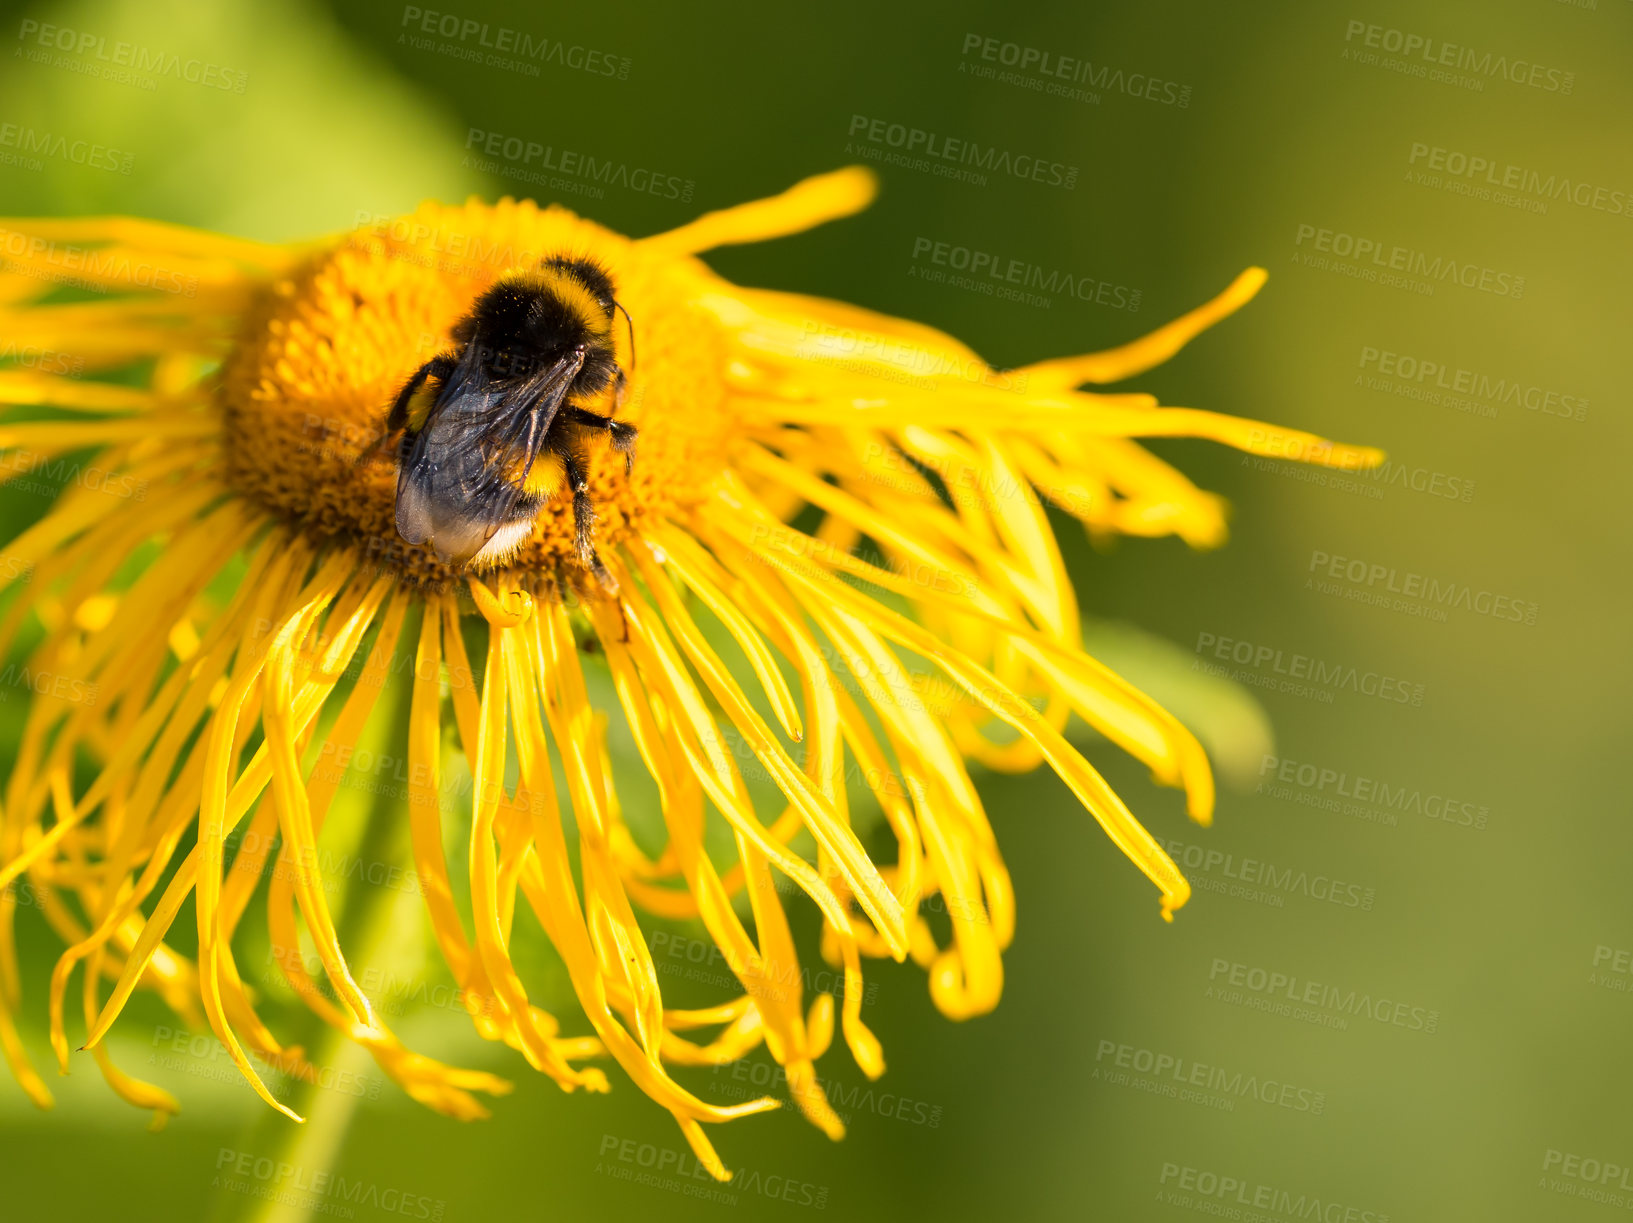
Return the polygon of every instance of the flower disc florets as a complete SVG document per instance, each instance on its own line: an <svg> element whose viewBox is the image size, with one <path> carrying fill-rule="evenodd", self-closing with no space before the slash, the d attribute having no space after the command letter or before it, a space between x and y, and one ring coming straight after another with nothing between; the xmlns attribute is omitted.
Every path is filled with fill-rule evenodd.
<svg viewBox="0 0 1633 1223"><path fill-rule="evenodd" d="M631 471L603 440L585 447L600 544L615 547L650 513L668 516L697 500L723 465L732 422L727 409L724 344L717 319L697 306L692 262L636 243L559 208L504 201L497 205L425 206L413 215L358 231L265 288L249 315L224 374L225 452L230 483L274 513L317 538L347 543L416 583L440 585L454 576L429 550L402 543L394 526L396 475L391 454L381 447L387 410L404 382L425 361L452 348L451 332L480 293L506 271L532 267L554 254L589 255L607 267L634 323L639 360L617 418L640 429L638 460ZM530 540L505 565L523 580L577 568L571 498L562 496L545 505Z"/></svg>

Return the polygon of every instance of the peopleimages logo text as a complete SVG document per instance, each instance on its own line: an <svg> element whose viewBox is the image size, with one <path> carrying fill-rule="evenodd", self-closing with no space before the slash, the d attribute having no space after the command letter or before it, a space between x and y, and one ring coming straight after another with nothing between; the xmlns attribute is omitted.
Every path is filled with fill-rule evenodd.
<svg viewBox="0 0 1633 1223"><path fill-rule="evenodd" d="M1430 605L1466 611L1496 619L1532 626L1536 624L1539 608L1537 602L1485 589L1478 589L1454 579L1401 570L1391 565L1332 554L1319 548L1311 552L1308 571L1323 577L1388 594L1398 594Z"/></svg>
<svg viewBox="0 0 1633 1223"><path fill-rule="evenodd" d="M1238 666L1336 689L1346 689L1392 702L1422 706L1426 686L1348 664L1285 651L1275 646L1199 631L1195 648L1200 661L1209 656Z"/></svg>
<svg viewBox="0 0 1633 1223"><path fill-rule="evenodd" d="M1049 294L1065 293L1079 300L1130 312L1139 310L1143 291L1088 275L1057 269L1047 269L1038 264L967 246L940 241L922 236L915 238L912 253L913 260L968 273L971 278L980 277Z"/></svg>
<svg viewBox="0 0 1633 1223"><path fill-rule="evenodd" d="M538 64L550 64L598 76L627 80L631 64L630 58L602 50L576 45L504 26L493 27L489 23L436 10L405 5L399 26L423 36L439 37L447 41L440 46L429 46L430 38L414 38L415 48L459 52L450 56L510 70L522 69L530 75L539 75Z"/></svg>
<svg viewBox="0 0 1633 1223"><path fill-rule="evenodd" d="M1261 792L1270 782L1295 787L1318 796L1328 795L1393 811L1415 814L1449 825L1482 829L1487 826L1490 810L1486 805L1415 785L1399 784L1306 761L1264 754L1259 772Z"/></svg>
<svg viewBox="0 0 1633 1223"><path fill-rule="evenodd" d="M1227 985L1252 994L1305 1006L1322 1008L1353 1017L1371 1019L1381 1024L1432 1034L1437 1031L1440 1012L1436 1009L1414 1005L1384 996L1307 979L1291 974L1214 956L1209 969L1209 981L1215 986Z"/></svg>
<svg viewBox="0 0 1633 1223"><path fill-rule="evenodd" d="M1471 154L1415 141L1410 146L1408 164L1415 168L1423 168L1474 184L1517 192L1551 201L1565 201L1582 208L1624 216L1633 216L1633 194L1560 174L1543 172L1478 154Z"/></svg>
<svg viewBox="0 0 1633 1223"><path fill-rule="evenodd" d="M1188 107L1192 94L1192 87L1142 72L1129 73L1102 60L1098 62L1076 56L1064 55L975 33L965 33L961 53L966 59L974 55L982 60L1058 82L1070 82L1182 109Z"/></svg>
<svg viewBox="0 0 1633 1223"><path fill-rule="evenodd" d="M1325 1223L1388 1223L1390 1214L1306 1192L1295 1192L1248 1178L1166 1161L1162 1166L1159 1180L1163 1198L1176 1205L1188 1205L1200 1212L1230 1219L1268 1219L1272 1216Z"/></svg>
<svg viewBox="0 0 1633 1223"><path fill-rule="evenodd" d="M1500 79L1549 92L1571 94L1574 88L1575 73L1462 45L1423 35L1351 19L1346 26L1345 41L1409 58L1415 57L1432 66L1454 69L1490 79Z"/></svg>
<svg viewBox="0 0 1633 1223"><path fill-rule="evenodd" d="M932 163L951 163L991 173L1002 174L1068 190L1076 189L1079 167L1027 154L1016 154L1004 149L860 114L852 114L847 135L866 143L898 151L905 156L922 158Z"/></svg>
<svg viewBox="0 0 1633 1223"><path fill-rule="evenodd" d="M1298 1086L1270 1077L1265 1078L1196 1061L1163 1051L1102 1039L1098 1043L1095 1063L1148 1076L1159 1080L1170 1079L1180 1086L1208 1090L1228 1097L1257 1099L1262 1102L1317 1116L1325 1111L1326 1093Z"/></svg>
<svg viewBox="0 0 1633 1223"><path fill-rule="evenodd" d="M1307 243L1316 251L1395 272L1419 277L1431 282L1454 282L1462 287L1516 299L1524 297L1525 276L1429 252L1305 223L1297 225L1295 246L1302 248Z"/></svg>
<svg viewBox="0 0 1633 1223"><path fill-rule="evenodd" d="M465 149L503 162L494 169L524 181L529 172L558 173L603 186L617 186L634 192L682 202L690 202L695 186L692 180L642 167L632 167L622 162L499 132L469 127Z"/></svg>
<svg viewBox="0 0 1633 1223"><path fill-rule="evenodd" d="M1542 415L1577 421L1586 420L1589 403L1588 397L1565 393L1520 379L1504 376L1494 377L1446 362L1364 345L1361 350L1358 367L1403 383L1472 398L1492 405L1522 407Z"/></svg>
<svg viewBox="0 0 1633 1223"><path fill-rule="evenodd" d="M35 43L26 56L33 62L52 62L40 59L41 53L57 52L77 59L59 66L86 65L99 66L99 70L90 74L152 88L157 77L168 77L209 88L243 94L247 84L247 73L195 58L184 59L172 51L121 41L109 42L104 34L26 19L21 20L17 37L21 44Z"/></svg>

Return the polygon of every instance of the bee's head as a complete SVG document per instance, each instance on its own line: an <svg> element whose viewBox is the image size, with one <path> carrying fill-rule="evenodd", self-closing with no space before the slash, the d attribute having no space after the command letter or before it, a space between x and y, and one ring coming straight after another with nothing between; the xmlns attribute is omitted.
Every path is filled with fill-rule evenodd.
<svg viewBox="0 0 1633 1223"><path fill-rule="evenodd" d="M629 349L632 372L634 365L634 324L626 309L616 299L614 285L610 274L605 267L591 259L562 256L555 256L545 260L541 266L578 284L592 296L611 324L614 310L623 312L629 327Z"/></svg>
<svg viewBox="0 0 1633 1223"><path fill-rule="evenodd" d="M547 271L555 273L581 287L590 294L610 323L616 304L614 286L608 270L591 259L562 256L554 256L544 260L540 266Z"/></svg>
<svg viewBox="0 0 1633 1223"><path fill-rule="evenodd" d="M574 349L592 351L611 348L612 307L601 302L601 287L611 290L604 273L584 264L599 277L599 284L586 283L586 274L579 264L559 261L504 274L476 299L470 312L453 331L454 338L461 343L476 343L497 355L501 364L548 362Z"/></svg>

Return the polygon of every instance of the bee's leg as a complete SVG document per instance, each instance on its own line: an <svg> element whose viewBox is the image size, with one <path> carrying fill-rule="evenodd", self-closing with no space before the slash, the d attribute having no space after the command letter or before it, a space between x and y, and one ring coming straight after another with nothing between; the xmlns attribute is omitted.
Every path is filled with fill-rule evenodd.
<svg viewBox="0 0 1633 1223"><path fill-rule="evenodd" d="M593 573L602 587L610 592L617 590L617 583L598 557L594 547L593 539L596 516L589 490L588 478L578 456L565 448L561 452L564 474L572 491L575 531L575 549L581 563Z"/></svg>
<svg viewBox="0 0 1633 1223"><path fill-rule="evenodd" d="M563 414L567 420L582 427L605 430L610 436L614 449L626 457L626 474L632 471L638 430L632 425L576 407L564 408Z"/></svg>
<svg viewBox="0 0 1633 1223"><path fill-rule="evenodd" d="M528 412L519 437L519 448L528 456L525 466L517 483L524 486L542 450L538 443L542 415L535 408Z"/></svg>
<svg viewBox="0 0 1633 1223"><path fill-rule="evenodd" d="M391 452L386 444L391 437L403 431L409 425L409 409L412 399L428 378L435 377L440 381L445 379L456 369L456 362L449 356L440 356L425 363L414 373L399 392L388 414L385 429L367 444L353 462L354 467L366 461L386 458Z"/></svg>
<svg viewBox="0 0 1633 1223"><path fill-rule="evenodd" d="M388 414L385 437L404 429L409 423L409 404L428 378L435 377L441 382L454 372L457 363L450 357L445 355L436 357L422 365L402 387Z"/></svg>

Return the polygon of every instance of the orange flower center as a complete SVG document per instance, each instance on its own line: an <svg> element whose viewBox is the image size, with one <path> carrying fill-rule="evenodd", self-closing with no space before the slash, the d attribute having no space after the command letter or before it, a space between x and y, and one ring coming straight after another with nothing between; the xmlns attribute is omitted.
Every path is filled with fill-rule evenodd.
<svg viewBox="0 0 1633 1223"><path fill-rule="evenodd" d="M506 200L496 205L424 206L414 214L349 234L261 292L223 373L228 477L238 490L318 539L347 542L401 578L440 587L456 576L426 548L406 544L395 531L395 444L381 445L388 411L400 388L425 361L455 348L451 333L480 292L506 271L532 267L551 255L589 255L606 266L634 323L637 361L618 417L640 429L633 473L603 437L584 446L600 548L611 547L637 529L643 516L672 514L703 497L713 474L723 468L732 425L725 381L727 343L716 318L696 306L696 264L681 256L653 251L566 211ZM570 493L560 492L543 507L530 537L503 566L520 577L579 576ZM611 411L610 397L589 407ZM629 365L620 326L620 359Z"/></svg>

